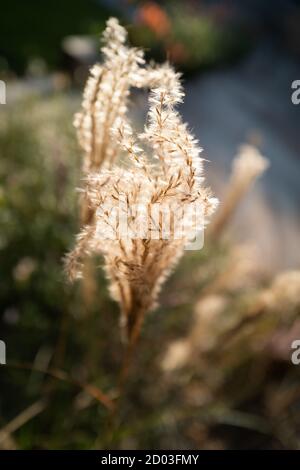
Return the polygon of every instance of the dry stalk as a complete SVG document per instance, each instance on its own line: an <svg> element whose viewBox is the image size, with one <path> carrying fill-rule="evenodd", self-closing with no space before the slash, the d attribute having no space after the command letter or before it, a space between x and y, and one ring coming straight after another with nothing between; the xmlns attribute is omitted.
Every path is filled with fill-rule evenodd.
<svg viewBox="0 0 300 470"><path fill-rule="evenodd" d="M213 240L220 238L241 200L248 191L256 179L268 168L269 164L268 160L260 154L260 153L254 146L244 144L246 145L241 146L238 155L233 161L232 172L230 181L228 185L227 193L220 207L211 223L208 231L209 237Z"/></svg>

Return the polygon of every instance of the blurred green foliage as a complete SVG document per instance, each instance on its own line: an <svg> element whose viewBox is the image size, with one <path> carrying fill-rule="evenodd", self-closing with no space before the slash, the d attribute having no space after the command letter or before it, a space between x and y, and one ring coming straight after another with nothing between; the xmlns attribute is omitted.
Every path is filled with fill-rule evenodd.
<svg viewBox="0 0 300 470"><path fill-rule="evenodd" d="M186 72L192 72L209 68L215 66L229 64L240 58L253 46L254 38L249 32L235 21L217 19L209 9L201 9L201 5L193 5L193 2L183 2L174 1L165 3L155 19L155 10L149 16L149 25L138 22L129 28L129 34L131 42L140 47L144 48L149 56L161 61L168 59ZM156 25L161 22L160 30ZM158 19L161 14L163 19Z"/></svg>
<svg viewBox="0 0 300 470"><path fill-rule="evenodd" d="M109 15L107 10L92 0L66 0L62 1L56 0L28 0L24 1L12 0L1 5L0 26L0 54L7 58L11 68L19 73L23 73L30 59L38 57L43 59L52 70L61 66L62 55L61 50L61 40L68 35L99 33L103 28L105 22Z"/></svg>
<svg viewBox="0 0 300 470"><path fill-rule="evenodd" d="M114 15L123 17L124 9L116 12L108 8L108 3L102 3L91 0L65 0L61 2L57 0L46 0L42 2L35 0L28 0L21 2L17 0L12 0L2 6L0 20L0 71L9 68L20 74L24 73L31 60L38 58L43 60L49 69L56 69L67 66L63 63L62 40L69 35L92 35L99 36L108 17ZM169 22L170 28L167 34L158 34L146 24L136 19L139 15L139 9L127 15L126 20L121 18L122 22L128 26L130 38L133 44L145 48L148 56L164 62L168 58L187 72L205 68L234 61L243 55L253 43L253 36L235 23L216 19L209 11L203 11L199 8L193 9L192 3L174 2L165 2L161 8L159 2L156 7L161 10ZM153 25L160 23L153 12L149 17ZM137 8L141 9L150 2L140 2Z"/></svg>

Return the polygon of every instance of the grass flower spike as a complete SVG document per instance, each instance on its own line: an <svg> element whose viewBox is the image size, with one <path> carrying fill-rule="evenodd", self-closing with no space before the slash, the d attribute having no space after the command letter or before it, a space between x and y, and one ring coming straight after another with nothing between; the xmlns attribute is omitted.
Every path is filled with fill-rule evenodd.
<svg viewBox="0 0 300 470"><path fill-rule="evenodd" d="M95 64L92 68L83 95L82 110L75 115L74 124L76 128L79 142L84 152L84 171L98 170L104 163L110 163L115 159L117 152L115 142L110 136L110 129L115 125L115 121L121 116L125 115L127 110L127 102L130 86L142 86L144 74L141 66L144 62L142 51L126 46L127 33L114 17L107 21L107 26L103 34L104 45L102 49L104 60L103 64Z"/></svg>
<svg viewBox="0 0 300 470"><path fill-rule="evenodd" d="M88 206L95 215L89 224L85 225L78 237L76 246L67 258L67 269L71 278L81 277L82 258L93 253L99 253L103 255L106 274L110 281L110 291L113 298L119 303L127 337L131 343L137 338L145 314L156 306L159 292L163 283L182 255L186 245L198 229L199 222L193 212L189 213L187 209L194 207L200 207L204 225L213 211L217 202L203 185L203 175L202 160L199 155L201 150L196 139L191 135L175 106L182 101L184 94L179 80L179 76L168 64L158 68L144 69L144 83L150 86L148 119L142 133L135 132L125 112L115 113L114 117L101 125L109 127L110 137L106 137L109 148L113 145L119 157L111 166L104 165L100 170L92 171L86 174L82 191ZM132 85L132 80L129 76L124 82ZM116 25L115 21L110 20L108 25ZM105 101L105 97L98 96L99 101ZM132 69L128 68L127 74L132 74ZM92 137L97 141L98 135Z"/></svg>

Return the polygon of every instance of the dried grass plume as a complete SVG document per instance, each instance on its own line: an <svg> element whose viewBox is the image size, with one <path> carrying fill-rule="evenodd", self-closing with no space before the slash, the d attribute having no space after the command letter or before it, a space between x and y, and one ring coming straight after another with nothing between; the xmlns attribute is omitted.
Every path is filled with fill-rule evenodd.
<svg viewBox="0 0 300 470"><path fill-rule="evenodd" d="M105 46L103 50L105 63L94 67L84 94L83 109L75 119L79 140L85 153L83 197L93 215L81 230L74 249L66 258L66 268L70 278L75 279L82 276L82 260L95 252L103 255L105 271L110 282L110 291L113 298L119 303L128 339L132 341L137 337L145 314L156 306L159 292L163 283L182 255L186 244L196 229L197 220L192 216L186 220L186 214L183 209L192 204L197 204L203 212L205 224L218 202L204 186L203 161L200 157L201 148L176 109L184 95L180 82L180 76L168 65L153 68L142 67L143 61L142 53L125 45L126 32L115 19L110 19L104 32ZM150 88L148 117L142 133L136 133L127 115L127 102L131 86L145 86ZM170 213L170 221L167 233L163 223L163 215L159 208L156 218L153 214L158 207ZM123 215L126 220L126 232L120 229L120 219ZM178 223L182 228L180 237L175 236Z"/></svg>

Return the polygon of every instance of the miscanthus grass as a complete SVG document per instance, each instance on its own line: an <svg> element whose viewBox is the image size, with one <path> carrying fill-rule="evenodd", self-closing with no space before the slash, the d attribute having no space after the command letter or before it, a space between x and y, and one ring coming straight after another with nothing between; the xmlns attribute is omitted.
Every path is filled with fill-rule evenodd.
<svg viewBox="0 0 300 470"><path fill-rule="evenodd" d="M111 297L120 305L121 320L128 343L133 346L138 338L145 315L156 307L159 293L164 282L183 254L187 243L197 231L199 222L192 211L189 216L186 209L191 206L200 208L204 227L218 202L204 186L203 160L200 156L201 149L175 107L183 100L184 95L179 76L170 65L151 67L145 66L142 52L126 46L126 32L115 19L110 19L104 32L105 44L103 48L104 63L93 67L85 89L81 113L76 114L75 123L79 140L84 152L82 199L88 211L74 248L66 259L66 269L71 281L84 276L83 263L85 258L97 253L102 255L105 272L109 280ZM149 110L143 132L135 132L127 112L129 94L131 87L149 87ZM165 212L170 215L168 228L163 223ZM126 218L126 230L122 229L120 218Z"/></svg>

